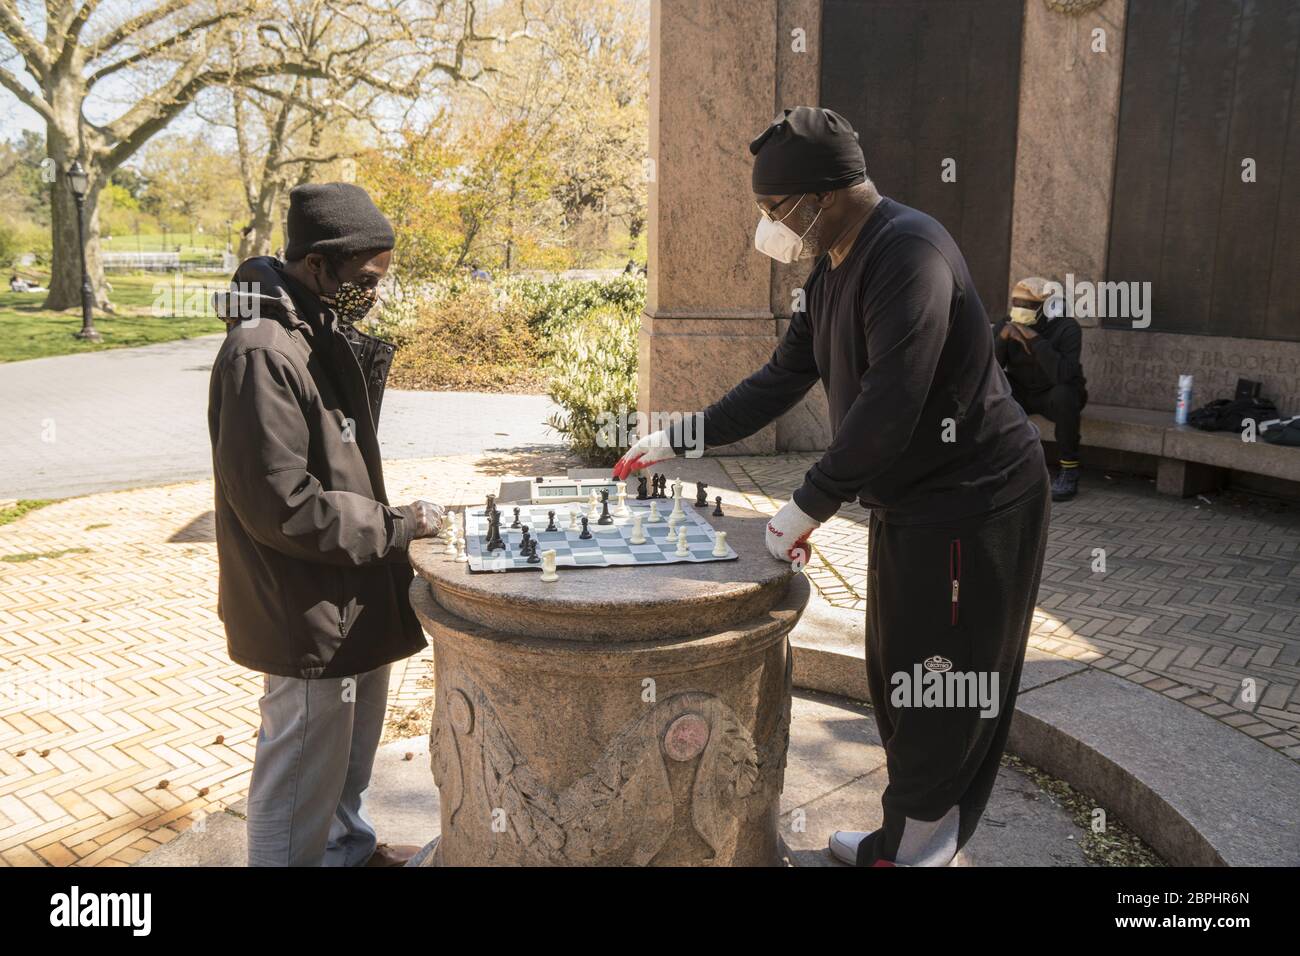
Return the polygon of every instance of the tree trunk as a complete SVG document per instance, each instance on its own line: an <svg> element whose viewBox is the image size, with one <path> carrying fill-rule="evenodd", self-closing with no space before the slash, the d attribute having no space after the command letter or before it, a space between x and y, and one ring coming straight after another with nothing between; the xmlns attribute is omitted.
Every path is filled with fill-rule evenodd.
<svg viewBox="0 0 1300 956"><path fill-rule="evenodd" d="M251 230L241 239L239 255L241 260L254 256L263 256L272 254L272 242L277 210L280 205L283 184L276 181L265 181L259 191L257 202L252 211Z"/></svg>
<svg viewBox="0 0 1300 956"><path fill-rule="evenodd" d="M79 307L81 300L81 264L76 204L66 174L73 161L79 158L75 147L78 112L73 112L70 122L71 134L59 124L47 123L47 147L57 169L57 180L51 184L52 248L51 281L44 309L58 310ZM95 294L95 307L111 312L112 306L107 297L99 241L98 199L104 180L104 174L96 162L84 155L80 159L90 180L85 203L86 266Z"/></svg>

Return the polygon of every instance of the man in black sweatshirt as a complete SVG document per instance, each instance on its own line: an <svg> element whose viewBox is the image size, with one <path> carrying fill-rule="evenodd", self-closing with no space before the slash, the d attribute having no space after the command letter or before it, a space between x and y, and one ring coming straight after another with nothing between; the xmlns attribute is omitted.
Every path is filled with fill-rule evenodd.
<svg viewBox="0 0 1300 956"><path fill-rule="evenodd" d="M859 865L946 865L971 836L987 802L1009 731L1043 559L1050 503L1041 445L994 358L990 326L961 253L950 235L931 217L879 195L867 176L858 137L844 118L829 110L803 107L787 111L753 142L753 189L760 212L755 247L782 262L818 257L806 284L806 310L796 312L770 361L704 412L705 446L726 445L752 434L795 406L820 379L829 401L833 441L767 527L768 550L784 561L803 548L811 532L855 498L871 509L867 628L868 680L889 774L882 826L873 832L836 831L828 848L837 859ZM615 467L619 477L678 454L681 437L659 432L641 438Z"/></svg>
<svg viewBox="0 0 1300 956"><path fill-rule="evenodd" d="M1081 365L1082 333L1077 321L1064 313L1063 301L1059 294L1053 295L1050 284L1044 278L1030 277L1019 281L1013 290L1011 311L994 329L996 359L1011 383L1013 396L1027 412L1041 414L1054 423L1059 455L1059 471L1052 485L1053 501L1066 501L1075 497L1078 489L1081 410L1087 403L1086 383Z"/></svg>

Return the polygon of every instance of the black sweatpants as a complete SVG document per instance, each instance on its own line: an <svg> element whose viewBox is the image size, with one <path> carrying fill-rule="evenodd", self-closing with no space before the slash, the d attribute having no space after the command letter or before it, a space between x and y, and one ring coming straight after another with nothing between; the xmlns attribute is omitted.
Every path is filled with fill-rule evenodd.
<svg viewBox="0 0 1300 956"><path fill-rule="evenodd" d="M1009 732L1044 559L1050 508L1046 467L1040 463L1042 479L1028 495L991 513L942 525L897 525L870 515L866 656L871 699L887 761L888 783L883 795L884 825L860 844L858 866L871 866L880 860L909 865L946 865L973 834L989 798Z"/></svg>
<svg viewBox="0 0 1300 956"><path fill-rule="evenodd" d="M1081 410L1087 405L1087 390L1075 384L1062 384L1035 391L1027 391L1012 381L1013 397L1027 413L1041 414L1054 423L1060 461L1079 462Z"/></svg>

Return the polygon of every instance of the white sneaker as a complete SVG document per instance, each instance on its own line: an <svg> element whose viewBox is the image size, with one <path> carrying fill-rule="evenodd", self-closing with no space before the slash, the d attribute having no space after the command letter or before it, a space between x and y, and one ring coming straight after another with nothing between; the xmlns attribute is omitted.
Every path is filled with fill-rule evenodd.
<svg viewBox="0 0 1300 956"><path fill-rule="evenodd" d="M834 831L831 835L828 842L828 850L835 859L850 866L856 866L859 846L864 839L870 835L868 832L856 831Z"/></svg>

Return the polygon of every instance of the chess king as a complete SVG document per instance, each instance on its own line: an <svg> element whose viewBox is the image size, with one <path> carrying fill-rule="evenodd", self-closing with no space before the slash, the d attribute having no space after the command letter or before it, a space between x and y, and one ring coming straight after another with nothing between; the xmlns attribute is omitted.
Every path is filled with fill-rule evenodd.
<svg viewBox="0 0 1300 956"><path fill-rule="evenodd" d="M208 417L213 453L216 539L219 563L219 608L232 660L266 675L247 815L249 865L399 865L417 849L382 846L360 811L384 721L390 663L423 650L426 642L407 596L413 573L405 551L413 539L437 534L443 510L425 501L394 508L387 503L376 427L391 348L352 328L375 301L377 285L388 269L395 237L390 225L363 190L347 183L301 185L290 192L286 260L252 257L237 267L230 296L217 298L229 329L212 369Z"/></svg>
<svg viewBox="0 0 1300 956"><path fill-rule="evenodd" d="M947 865L973 833L988 801L1008 735L1043 561L1050 506L1046 465L1036 432L1015 400L995 357L990 325L961 252L948 232L931 217L879 194L868 177L858 137L844 117L824 108L788 108L751 143L753 194L760 214L754 240L757 250L782 263L816 259L805 285L806 310L796 312L769 362L703 412L704 445L726 445L751 435L794 407L820 379L828 399L833 433L829 446L767 526L767 547L778 559L788 559L842 504L856 499L871 510L866 654L869 687L890 776L883 797L883 826L874 832L835 831L828 848L842 862L859 865ZM950 706L910 707L890 692L900 674L937 667L986 679L996 674L1000 698L988 717L974 699ZM641 437L614 468L618 478L682 453L667 431Z"/></svg>

